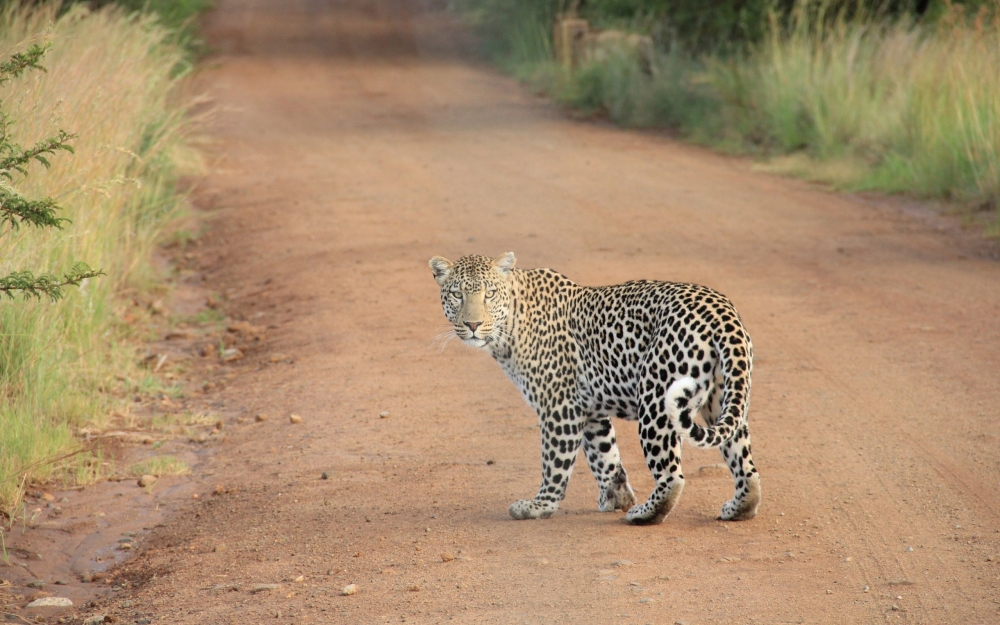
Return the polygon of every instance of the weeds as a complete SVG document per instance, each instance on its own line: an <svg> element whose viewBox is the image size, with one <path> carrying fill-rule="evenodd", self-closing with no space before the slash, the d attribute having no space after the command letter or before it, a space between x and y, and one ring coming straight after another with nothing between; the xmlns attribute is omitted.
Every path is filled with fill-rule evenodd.
<svg viewBox="0 0 1000 625"><path fill-rule="evenodd" d="M189 466L182 460L178 459L173 456L165 455L163 456L154 456L134 464L131 468L132 475L140 476L143 475L153 475L157 477L187 475L190 471Z"/></svg>
<svg viewBox="0 0 1000 625"><path fill-rule="evenodd" d="M676 47L659 51L649 72L628 55L615 55L568 72L540 53L548 43L548 15L543 11L499 11L483 17L491 2L478 2L477 24L507 33L506 38L492 34L493 50L508 51L500 63L537 90L582 114L605 116L622 125L672 128L686 138L729 151L752 153L769 159L768 169L828 182L845 189L868 189L956 199L975 206L1000 206L1000 12L967 15L961 7L946 5L936 23L918 23L909 17L864 11L861 4L831 15L829 3L802 0L786 15L772 15L766 37L726 56L716 54L688 55Z"/></svg>
<svg viewBox="0 0 1000 625"><path fill-rule="evenodd" d="M133 377L137 369L132 349L122 341L121 324L116 321L117 293L127 287L152 283L153 270L148 260L161 225L175 213L178 203L175 185L178 168L190 161L184 146L183 111L171 94L177 78L172 72L186 53L170 42L171 35L151 17L125 13L111 7L94 12L76 4L60 16L53 5L11 4L0 10L0 56L40 41L53 44L46 58L47 72L26 75L5 86L14 95L5 101L18 125L12 129L21 144L34 144L56 125L80 135L73 143L77 156L54 160L51 167L26 178L20 190L33 196L57 198L74 227L64 231L14 232L0 241L0 275L23 266L46 266L59 273L69 269L76 258L84 258L105 270L108 277L86 283L57 303L31 302L0 308L0 392L5 400L0 406L0 507L12 511L20 499L22 479L47 480L62 465L46 461L74 447L73 429L89 425L103 427L111 410L125 401L122 394L98 390L113 388L115 376Z"/></svg>

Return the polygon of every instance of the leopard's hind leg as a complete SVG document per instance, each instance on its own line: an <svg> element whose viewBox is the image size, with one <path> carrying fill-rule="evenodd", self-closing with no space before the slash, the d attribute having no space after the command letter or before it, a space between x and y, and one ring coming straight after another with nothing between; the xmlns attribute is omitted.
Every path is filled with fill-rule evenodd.
<svg viewBox="0 0 1000 625"><path fill-rule="evenodd" d="M733 498L723 505L719 519L725 520L748 520L755 517L761 500L760 478L752 459L749 430L745 425L738 429L733 438L726 442L721 447L722 455L733 476L735 489Z"/></svg>
<svg viewBox="0 0 1000 625"><path fill-rule="evenodd" d="M591 470L600 489L598 500L599 511L610 512L616 510L627 510L636 503L635 495L628 481L627 473L622 465L613 425L609 416L589 418L583 430L583 442L584 452Z"/></svg>

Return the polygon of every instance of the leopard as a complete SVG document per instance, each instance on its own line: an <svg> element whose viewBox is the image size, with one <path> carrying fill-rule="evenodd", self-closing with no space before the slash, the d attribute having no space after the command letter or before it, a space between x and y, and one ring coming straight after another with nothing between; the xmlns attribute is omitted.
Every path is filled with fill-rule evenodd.
<svg viewBox="0 0 1000 625"><path fill-rule="evenodd" d="M644 525L661 523L678 504L685 482L681 463L683 442L702 448L718 448L734 482L734 496L722 506L719 520L749 520L756 516L761 499L760 476L752 458L748 419L753 351L751 340L731 300L711 288L691 283L641 280L600 287L580 286L553 269L517 269L513 252L498 256L466 255L453 262L437 255L429 261L450 331L466 345L489 353L537 414L541 437L542 481L535 497L510 504L508 514L517 520L550 518L559 508L581 448L599 488L598 511L624 511L627 524ZM647 500L639 505L622 462L612 418L637 422L643 456L656 484Z"/></svg>

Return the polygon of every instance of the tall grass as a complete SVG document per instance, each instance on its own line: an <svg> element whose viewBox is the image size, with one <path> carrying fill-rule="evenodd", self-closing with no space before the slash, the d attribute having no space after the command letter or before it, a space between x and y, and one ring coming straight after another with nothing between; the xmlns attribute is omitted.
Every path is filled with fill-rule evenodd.
<svg viewBox="0 0 1000 625"><path fill-rule="evenodd" d="M671 127L690 139L728 150L755 153L772 159L774 169L827 181L847 189L869 189L950 198L978 205L1000 207L1000 17L1000 9L969 15L961 8L948 5L936 23L918 23L905 15L891 17L854 8L849 17L824 11L830 4L820 2L799 1L788 16L773 16L766 38L729 56L684 54L681 50L660 51L652 73L641 71L635 57L616 54L568 73L549 59L515 63L517 71L539 90L585 114L604 115L622 125ZM546 35L546 28L520 25L506 31ZM540 49L540 43L521 48Z"/></svg>
<svg viewBox="0 0 1000 625"><path fill-rule="evenodd" d="M870 19L826 19L798 5L790 31L773 28L771 36L744 61L714 66L713 80L736 119L750 137L780 153L803 151L818 162L844 162L839 181L847 186L996 203L1000 194L1000 23L982 13L970 20L955 8L932 27L898 19L887 24Z"/></svg>
<svg viewBox="0 0 1000 625"><path fill-rule="evenodd" d="M71 222L63 231L42 231L25 228L0 237L0 274L24 268L60 272L80 260L104 270L108 275L90 282L58 302L0 302L0 492L0 506L7 510L17 503L24 480L48 479L54 468L47 460L74 447L73 429L88 424L102 425L113 405L124 400L119 376L133 367L131 350L121 342L123 331L116 321L117 293L151 279L150 251L161 226L177 207L174 182L184 154L183 111L172 94L178 77L172 74L185 53L168 42L169 33L152 18L110 7L93 12L77 4L61 15L56 5L6 8L0 12L0 56L5 57L35 41L50 41L53 47L44 60L47 72L30 72L2 87L3 108L17 121L12 131L23 146L50 135L59 127L80 136L71 142L77 153L54 156L51 169L34 167L28 177L15 186L29 197L54 196Z"/></svg>

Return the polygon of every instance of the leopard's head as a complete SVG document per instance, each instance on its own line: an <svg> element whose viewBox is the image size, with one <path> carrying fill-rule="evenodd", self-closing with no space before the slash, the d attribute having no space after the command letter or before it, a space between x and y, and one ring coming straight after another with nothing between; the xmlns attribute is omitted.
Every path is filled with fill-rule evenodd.
<svg viewBox="0 0 1000 625"><path fill-rule="evenodd" d="M468 345L483 349L502 342L505 323L512 311L511 282L516 259L511 251L494 259L475 255L462 257L453 263L443 257L434 257L428 263L441 289L441 300L445 315L454 327L455 334Z"/></svg>

